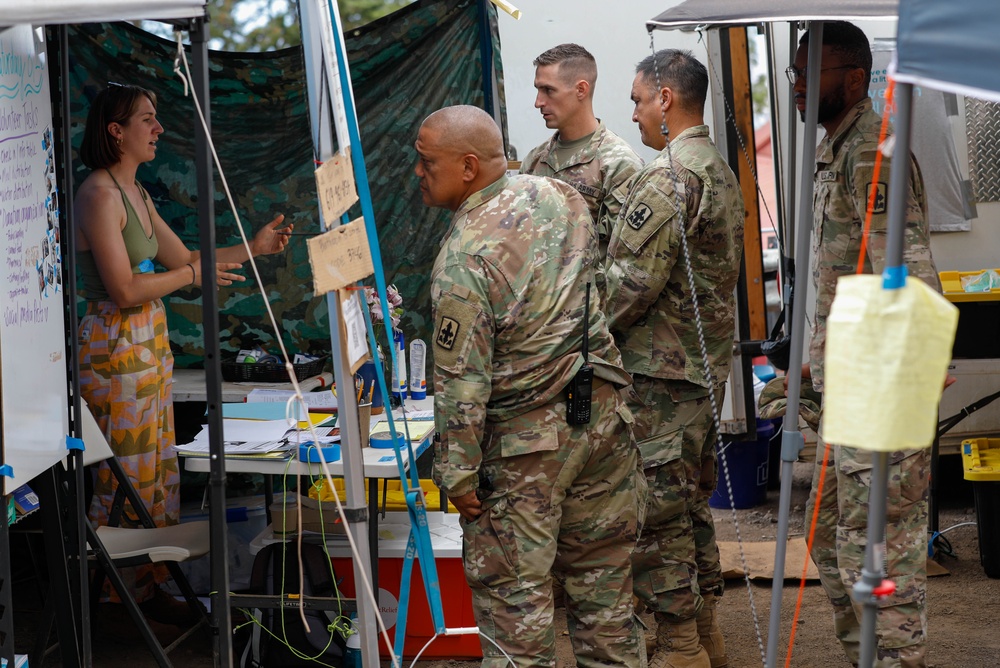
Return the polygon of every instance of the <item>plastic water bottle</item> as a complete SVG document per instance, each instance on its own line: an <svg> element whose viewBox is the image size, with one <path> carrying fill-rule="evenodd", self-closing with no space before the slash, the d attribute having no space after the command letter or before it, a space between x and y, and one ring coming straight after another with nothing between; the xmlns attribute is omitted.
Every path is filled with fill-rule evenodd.
<svg viewBox="0 0 1000 668"><path fill-rule="evenodd" d="M392 395L397 399L405 398L407 394L407 377L406 354L405 338L401 330L393 330L393 343L395 350L396 360L396 364L392 365L392 371L391 375L392 381Z"/></svg>
<svg viewBox="0 0 1000 668"><path fill-rule="evenodd" d="M346 639L346 645L343 664L344 668L362 668L362 660L360 634L357 631L356 623L354 626L355 632Z"/></svg>

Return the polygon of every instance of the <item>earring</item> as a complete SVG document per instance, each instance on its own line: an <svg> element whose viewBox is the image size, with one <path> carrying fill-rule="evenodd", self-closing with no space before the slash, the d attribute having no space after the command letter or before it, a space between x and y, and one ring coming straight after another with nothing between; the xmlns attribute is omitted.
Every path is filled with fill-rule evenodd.
<svg viewBox="0 0 1000 668"><path fill-rule="evenodd" d="M117 147L120 149L122 145L123 141L124 140L120 137L118 137L116 141Z"/></svg>

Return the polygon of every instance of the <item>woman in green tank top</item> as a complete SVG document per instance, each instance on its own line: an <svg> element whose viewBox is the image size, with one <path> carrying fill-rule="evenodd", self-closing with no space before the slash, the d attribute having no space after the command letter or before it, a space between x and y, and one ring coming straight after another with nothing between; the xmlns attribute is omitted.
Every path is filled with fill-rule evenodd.
<svg viewBox="0 0 1000 668"><path fill-rule="evenodd" d="M199 251L190 251L160 216L145 189L135 180L138 165L153 160L163 128L156 118L156 95L140 87L111 84L93 99L80 152L81 161L92 170L77 191L75 202L76 244L88 310L79 328L81 394L158 525L170 525L179 522L179 472L175 447L172 399L172 359L162 298L177 290L203 284ZM145 615L159 622L186 625L195 621L186 605L167 595L159 586L167 577L166 569L135 568L130 586ZM245 278L235 272L249 256L243 245L217 249L215 275L204 279L224 287ZM278 231L284 216L278 215L252 238L249 252L256 256L281 252L286 247L292 225ZM114 495L107 467L97 470L89 517L97 523L106 523ZM127 505L123 525L138 521ZM166 270L155 272L154 262Z"/></svg>

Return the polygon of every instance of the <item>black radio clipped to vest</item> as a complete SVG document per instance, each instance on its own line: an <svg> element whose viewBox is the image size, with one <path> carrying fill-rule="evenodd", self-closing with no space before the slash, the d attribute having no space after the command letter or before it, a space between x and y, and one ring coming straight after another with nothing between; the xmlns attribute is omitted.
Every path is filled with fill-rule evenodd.
<svg viewBox="0 0 1000 668"><path fill-rule="evenodd" d="M584 310L582 352L584 364L574 376L566 388L567 422L570 426L586 425L590 423L594 372L593 368L588 362L589 308L590 284L589 281L586 285L586 298Z"/></svg>

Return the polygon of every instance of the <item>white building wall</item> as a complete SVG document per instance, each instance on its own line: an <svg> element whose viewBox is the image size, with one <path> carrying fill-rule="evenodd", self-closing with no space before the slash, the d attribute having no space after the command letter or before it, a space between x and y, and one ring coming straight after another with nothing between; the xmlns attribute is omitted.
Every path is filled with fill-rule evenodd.
<svg viewBox="0 0 1000 668"><path fill-rule="evenodd" d="M593 0L513 0L513 4L523 12L519 21L500 10L500 32L510 139L519 159L551 135L534 105L535 91L533 86L534 70L532 62L540 53L561 43L574 42L589 50L595 57L598 67L598 79L595 89L595 113L609 128L629 142L644 160L653 158L656 153L641 144L637 127L631 120L633 107L630 94L636 64L650 53L650 40L644 22L680 2L676 0L630 0L626 2L610 3ZM705 47L698 43L697 35L675 31L655 31L655 48L681 48L690 50L705 63Z"/></svg>
<svg viewBox="0 0 1000 668"><path fill-rule="evenodd" d="M677 4L679 0L631 0L612 4L595 0L512 0L522 12L521 20L515 20L504 12L499 13L510 140L519 158L551 135L533 105L534 97L532 60L543 51L563 42L576 42L591 51L597 60L599 74L595 92L595 113L614 131L628 141L644 160L652 159L654 152L641 144L638 131L631 119L633 105L629 98L636 63L650 53L650 38L644 22ZM932 247L939 270L969 271L1000 266L1000 204L978 204L979 218L975 219L969 232L935 233L932 238ZM655 48L681 48L690 50L707 65L706 47L697 34L677 31L654 31ZM872 37L894 37L896 28L895 22L860 22L860 26ZM964 175L969 175L963 123L955 123L955 138ZM787 39L787 24L776 24L777 40ZM781 43L776 49L779 59L785 58L787 46ZM780 94L787 94L787 81L779 80ZM705 119L711 124L712 111L709 107ZM778 62L779 72L789 63ZM783 130L787 126L784 120L778 127Z"/></svg>

